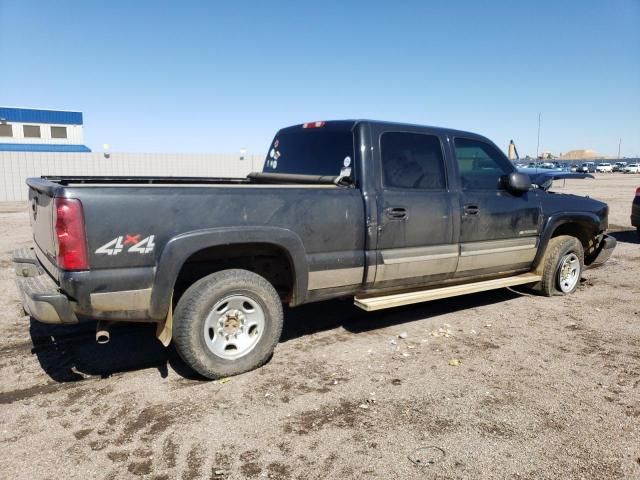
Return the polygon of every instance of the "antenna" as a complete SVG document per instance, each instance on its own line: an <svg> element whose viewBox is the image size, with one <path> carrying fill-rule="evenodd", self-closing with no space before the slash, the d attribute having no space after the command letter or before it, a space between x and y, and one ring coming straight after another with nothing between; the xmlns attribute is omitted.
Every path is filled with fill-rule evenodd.
<svg viewBox="0 0 640 480"><path fill-rule="evenodd" d="M538 119L538 129L537 142L536 157L536 161L537 163L540 154L539 151L540 145L540 141L541 121L541 112L539 112Z"/></svg>

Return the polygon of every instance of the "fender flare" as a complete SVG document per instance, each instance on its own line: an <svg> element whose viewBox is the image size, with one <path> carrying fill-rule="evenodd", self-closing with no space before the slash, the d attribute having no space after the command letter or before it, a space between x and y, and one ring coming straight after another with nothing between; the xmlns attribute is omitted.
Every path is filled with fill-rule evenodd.
<svg viewBox="0 0 640 480"><path fill-rule="evenodd" d="M292 306L303 302L306 295L308 283L308 267L304 245L298 235L290 230L277 227L221 227L219 228L205 229L188 232L171 238L164 248L158 261L152 290L149 314L153 319L162 320L166 318L170 306L173 289L180 270L188 258L196 252L210 247L256 243L270 244L283 250L288 256L293 269L293 295Z"/></svg>
<svg viewBox="0 0 640 480"><path fill-rule="evenodd" d="M555 231L562 225L570 223L578 224L584 227L588 230L592 232L594 236L597 235L600 228L600 218L596 214L588 212L564 212L554 214L548 217L544 223L538 249L532 265L533 269L537 268L543 257L547 246Z"/></svg>

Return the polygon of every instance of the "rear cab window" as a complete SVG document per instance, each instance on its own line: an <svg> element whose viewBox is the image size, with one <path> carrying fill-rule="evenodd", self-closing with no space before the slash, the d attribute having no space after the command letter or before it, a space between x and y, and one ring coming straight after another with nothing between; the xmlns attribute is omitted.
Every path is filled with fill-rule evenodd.
<svg viewBox="0 0 640 480"><path fill-rule="evenodd" d="M353 128L356 122L350 121L337 121L333 122L312 122L282 129L275 136L268 150L263 169L263 173L297 174L325 176L348 176L352 174L354 166L354 139Z"/></svg>
<svg viewBox="0 0 640 480"><path fill-rule="evenodd" d="M441 143L439 137L430 134L403 132L384 132L381 137L381 147L383 182L385 187L405 189L436 190L443 190L447 188L444 160Z"/></svg>

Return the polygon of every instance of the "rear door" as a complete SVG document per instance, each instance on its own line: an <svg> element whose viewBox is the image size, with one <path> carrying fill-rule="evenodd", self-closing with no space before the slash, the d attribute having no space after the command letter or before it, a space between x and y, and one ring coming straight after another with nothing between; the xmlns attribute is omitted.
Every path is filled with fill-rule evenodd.
<svg viewBox="0 0 640 480"><path fill-rule="evenodd" d="M515 170L510 161L493 144L477 138L458 137L453 139L453 148L459 175L461 220L460 229L460 258L457 265L456 276L462 277L525 270L530 267L535 256L541 222L540 202L536 191L532 190L523 194L512 194L503 187L501 177Z"/></svg>
<svg viewBox="0 0 640 480"><path fill-rule="evenodd" d="M375 287L387 287L422 284L441 281L452 276L455 271L458 258L457 226L459 221L457 206L457 192L450 190L442 138L435 133L418 129L386 129L382 125L372 130L372 137L377 140L379 169L381 173L379 181L378 217L379 221L377 270L374 283Z"/></svg>

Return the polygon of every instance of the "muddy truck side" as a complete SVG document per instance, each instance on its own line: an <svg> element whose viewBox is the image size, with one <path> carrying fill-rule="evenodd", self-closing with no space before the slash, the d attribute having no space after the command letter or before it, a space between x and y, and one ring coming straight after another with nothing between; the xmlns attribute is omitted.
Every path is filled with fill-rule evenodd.
<svg viewBox="0 0 640 480"><path fill-rule="evenodd" d="M98 340L106 341L111 321L157 322L157 336L166 346L172 340L181 356L194 370L211 379L233 375L261 366L270 357L280 337L283 321L283 303L293 307L309 302L348 297L367 311L515 285L525 285L546 295L569 294L576 289L585 268L604 264L615 247L615 239L606 235L608 206L593 199L549 192L550 174L527 175L518 171L492 142L480 135L449 129L371 121L311 122L279 130L270 145L262 172L249 174L246 178L46 177L28 179L33 246L13 253L18 285L26 312L41 322L67 324L98 319Z"/></svg>

